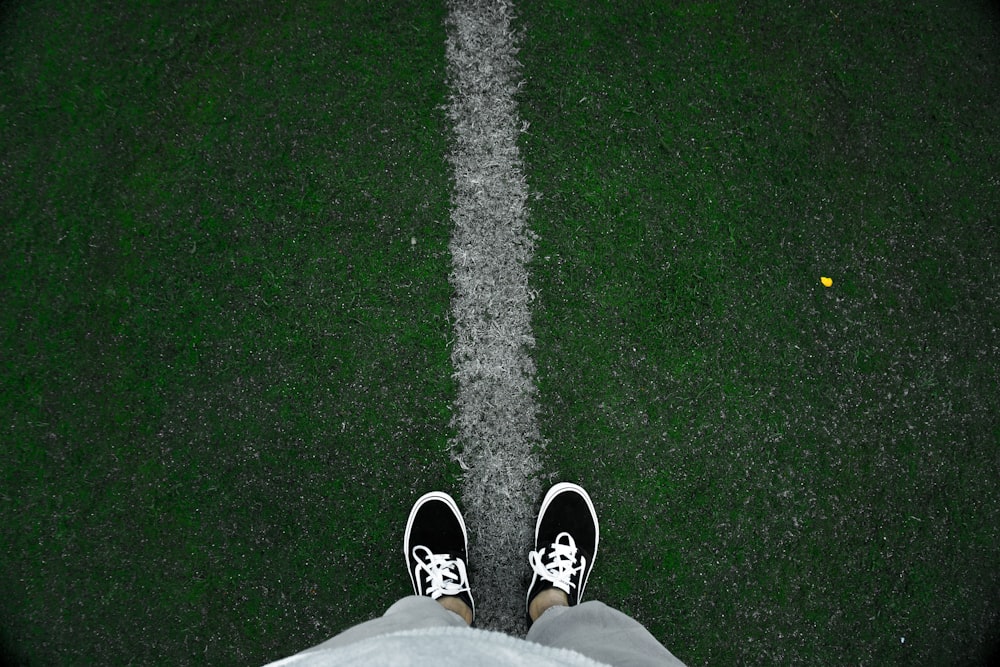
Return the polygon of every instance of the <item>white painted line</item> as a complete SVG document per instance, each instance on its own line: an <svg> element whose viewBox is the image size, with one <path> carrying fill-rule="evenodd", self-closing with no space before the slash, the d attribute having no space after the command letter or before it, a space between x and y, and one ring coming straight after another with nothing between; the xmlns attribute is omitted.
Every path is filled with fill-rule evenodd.
<svg viewBox="0 0 1000 667"><path fill-rule="evenodd" d="M477 603L477 626L515 634L525 632L523 589L539 491L537 449L544 445L538 427L534 364L528 352L533 345L529 306L532 296L526 267L534 248L534 238L526 223L527 188L515 139L525 128L519 120L514 99L519 83L516 36L511 32L511 4L484 0L449 0L447 51L450 92L448 111L454 131L449 159L454 173L451 219L454 228L451 242L453 299L451 307L455 336L451 357L458 385L454 419L453 455L464 470L461 498L472 539L470 546L470 577Z"/></svg>

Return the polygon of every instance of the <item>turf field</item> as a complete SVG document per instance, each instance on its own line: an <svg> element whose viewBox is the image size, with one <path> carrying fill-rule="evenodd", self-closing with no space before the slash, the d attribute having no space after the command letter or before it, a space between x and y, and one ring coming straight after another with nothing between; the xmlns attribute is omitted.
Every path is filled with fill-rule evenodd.
<svg viewBox="0 0 1000 667"><path fill-rule="evenodd" d="M700 664L985 664L1000 638L1000 427L998 423L1000 140L1000 12L989 2L578 2L519 0L522 148L535 244L532 312L545 482L567 478L588 487L602 516L602 547L587 593L637 617L684 662ZM25 0L0 3L0 513L0 655L6 664L258 664L292 653L373 615L410 590L399 548L411 501L433 487L458 493L462 471L448 453L455 389L450 362L450 188L444 3L300 2L182 3Z"/></svg>

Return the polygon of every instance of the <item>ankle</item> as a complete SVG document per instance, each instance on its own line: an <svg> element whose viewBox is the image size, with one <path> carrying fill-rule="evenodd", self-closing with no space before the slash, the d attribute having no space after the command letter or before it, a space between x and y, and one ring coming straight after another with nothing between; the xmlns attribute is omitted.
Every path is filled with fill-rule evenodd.
<svg viewBox="0 0 1000 667"><path fill-rule="evenodd" d="M545 611L554 606L569 606L569 599L567 594L559 588L551 587L540 592L532 599L529 605L529 616L534 623Z"/></svg>
<svg viewBox="0 0 1000 667"><path fill-rule="evenodd" d="M455 613L462 617L468 625L472 626L473 614L471 609L461 598L454 596L444 596L437 599L437 602L446 609Z"/></svg>

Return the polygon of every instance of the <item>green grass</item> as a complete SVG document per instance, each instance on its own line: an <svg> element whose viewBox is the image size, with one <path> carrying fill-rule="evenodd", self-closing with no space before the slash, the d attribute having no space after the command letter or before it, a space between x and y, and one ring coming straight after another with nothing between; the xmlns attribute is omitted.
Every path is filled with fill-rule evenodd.
<svg viewBox="0 0 1000 667"><path fill-rule="evenodd" d="M3 625L13 652L35 664L124 663L257 663L291 653L378 612L409 589L405 577L387 578L385 564L398 559L399 526L416 495L431 487L454 487L457 471L446 456L452 387L448 357L448 176L445 164L443 8L378 10L363 3L288 7L266 3L118 7L112 3L39 3L10 7L4 25L0 92L2 125L3 409L6 423L2 464Z"/></svg>
<svg viewBox="0 0 1000 667"><path fill-rule="evenodd" d="M986 3L869 3L857 9L834 3L579 3L518 1L525 80L520 114L532 124L523 144L536 246L533 312L547 475L587 485L602 515L602 549L587 593L634 615L687 664L976 664L1000 638L1000 447L996 397L1000 104L998 16ZM362 3L120 4L5 3L0 14L0 404L5 420L0 466L0 660L20 664L256 664L292 653L378 613L409 589L397 552L411 500L433 487L457 492L459 471L446 454L454 390L450 365L447 141L443 7Z"/></svg>
<svg viewBox="0 0 1000 667"><path fill-rule="evenodd" d="M589 486L603 514L605 543L590 592L637 616L682 659L694 664L959 664L976 661L997 630L1000 559L996 370L998 165L996 16L954 2L935 9L874 4L856 12L832 2L797 8L774 2L739 8L723 3L521 3L525 31L523 115L532 127L525 141L529 183L539 196L532 223L541 238L533 272L540 298L535 317L543 434L551 440L548 469ZM820 286L821 275L835 278L831 289Z"/></svg>

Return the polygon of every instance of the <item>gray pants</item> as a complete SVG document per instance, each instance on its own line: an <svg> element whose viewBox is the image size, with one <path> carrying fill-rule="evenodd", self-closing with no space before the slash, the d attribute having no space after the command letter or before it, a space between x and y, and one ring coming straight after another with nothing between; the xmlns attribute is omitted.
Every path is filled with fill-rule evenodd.
<svg viewBox="0 0 1000 667"><path fill-rule="evenodd" d="M684 666L681 662L663 646L638 622L598 601L588 601L573 607L554 606L545 611L532 625L525 638L529 641L548 646L573 650L597 661L618 667ZM408 596L393 604L383 616L355 626L309 650L341 646L376 636L407 630L445 626L465 627L465 621L459 616L427 597Z"/></svg>

